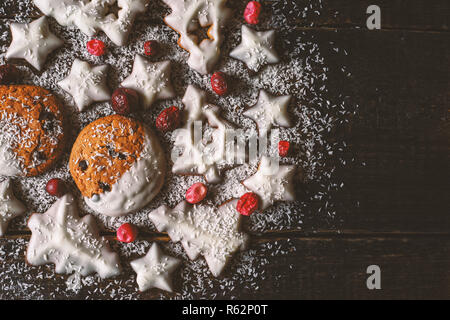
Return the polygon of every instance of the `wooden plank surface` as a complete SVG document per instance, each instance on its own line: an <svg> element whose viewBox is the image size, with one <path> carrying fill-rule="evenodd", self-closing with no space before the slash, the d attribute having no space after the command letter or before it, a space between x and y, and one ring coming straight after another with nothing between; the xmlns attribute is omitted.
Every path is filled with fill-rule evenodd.
<svg viewBox="0 0 450 320"><path fill-rule="evenodd" d="M253 299L276 298L289 299L312 298L408 298L450 298L450 270L449 161L449 71L448 0L424 1L384 0L377 3L382 9L382 31L365 30L365 10L371 1L328 0L315 2L310 8L310 1L270 1L265 4L271 10L267 15L283 13L288 22L298 26L298 32L286 36L314 38L320 46L326 46L332 41L348 54L326 56L331 67L341 65L332 59L345 59L347 70L351 75L351 85L345 89L359 106L359 111L351 125L344 132L334 132L336 140L345 139L349 147L344 155L348 162L355 161L339 171L346 188L338 197L341 224L330 231L324 221L314 218L306 218L302 230L273 231L252 237L252 258L264 264L266 277L257 283L234 281L235 289L224 291L223 298L248 298ZM125 258L125 274L124 278L104 281L98 292L88 286L73 294L65 292L67 276L53 275L52 268L44 267L44 278L36 279L37 267L26 267L24 273L11 270L11 266L20 265L25 261L2 259L0 269L8 270L9 284L0 293L0 298L50 297L63 298L117 298L117 292L121 292L122 297L137 298L217 297L217 292L207 289L189 296L184 292L172 295L155 290L144 294L137 294L133 276ZM13 227L6 238L0 240L2 250L6 252L24 251L30 233L22 227ZM367 291L365 268L371 264L381 265L382 273L382 290ZM2 24L18 15L22 18L34 17L40 14L28 4L25 9L17 6L6 6L0 14ZM167 11L161 3L157 2L151 6L151 13L139 19L147 19L151 23L161 23L161 12ZM330 94L342 93L342 73L332 69L330 81L335 83ZM150 232L142 235L141 240L166 242L167 236ZM184 279L191 273L183 271L176 284L196 281ZM244 2L232 0L231 4L241 13ZM202 280L219 286L224 282L212 279ZM322 5L321 15L314 14L314 7ZM233 264L226 275L232 281ZM29 287L16 288L19 283L29 283ZM112 240L112 233L107 232L103 234ZM39 288L33 296L33 285ZM259 285L258 290L252 290L253 285ZM191 265L182 266L188 271Z"/></svg>

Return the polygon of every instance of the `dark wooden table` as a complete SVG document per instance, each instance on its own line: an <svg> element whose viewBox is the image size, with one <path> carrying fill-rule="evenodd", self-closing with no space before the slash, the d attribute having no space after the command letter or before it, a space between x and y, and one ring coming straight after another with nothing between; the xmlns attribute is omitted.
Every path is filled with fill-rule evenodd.
<svg viewBox="0 0 450 320"><path fill-rule="evenodd" d="M450 298L450 275L449 140L450 136L449 113L449 55L450 44L449 21L450 3L446 0L353 0L324 0L321 16L311 15L304 19L297 18L296 11L289 13L290 8L284 8L290 22L297 24L298 31L313 35L318 43L334 41L349 52L345 63L352 76L346 86L359 110L348 129L336 135L336 139L345 138L348 145L346 156L358 159L338 172L345 183L345 193L340 199L339 217L342 222L329 228L323 224L307 226L301 230L270 232L252 237L252 247L266 242L287 243L297 249L282 259L271 260L267 267L269 275L258 291L242 290L238 298L312 299L323 298L367 299L406 298ZM371 31L366 28L366 9L372 3L381 7L382 29ZM368 290L366 286L366 267L373 264L381 266L381 290ZM29 239L28 230L13 230L1 241L5 252L18 239ZM0 18L4 24L15 15L20 8L16 6L9 6ZM46 291L64 286L65 277L57 276L51 284L46 284ZM147 233L143 237L148 240L169 241L165 234ZM278 1L264 1L267 7L277 11ZM339 93L342 83L337 80L332 86ZM153 298L156 293L152 290L140 297ZM30 10L29 15L39 15L36 10ZM327 64L332 64L336 56L330 57ZM105 233L106 237L113 238L113 233ZM36 283L43 283L43 279L36 279ZM306 1L295 1L303 6ZM83 298L82 290L77 298ZM96 298L105 298L100 293Z"/></svg>

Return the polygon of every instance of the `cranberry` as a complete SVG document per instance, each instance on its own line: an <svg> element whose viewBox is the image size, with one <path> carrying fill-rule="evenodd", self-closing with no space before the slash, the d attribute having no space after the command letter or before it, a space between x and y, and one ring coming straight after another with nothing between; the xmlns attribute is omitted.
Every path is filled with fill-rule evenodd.
<svg viewBox="0 0 450 320"><path fill-rule="evenodd" d="M157 41L153 40L149 40L144 43L144 51L145 55L150 56L155 56L158 54L159 50L159 46Z"/></svg>
<svg viewBox="0 0 450 320"><path fill-rule="evenodd" d="M90 54L97 56L102 56L105 52L105 45L103 41L96 39L94 39L87 42L87 49Z"/></svg>
<svg viewBox="0 0 450 320"><path fill-rule="evenodd" d="M207 192L207 188L204 184L199 182L192 185L186 192L185 198L189 203L194 204L198 203L203 200L206 196Z"/></svg>
<svg viewBox="0 0 450 320"><path fill-rule="evenodd" d="M18 69L13 65L9 64L5 64L0 66L0 85L4 85L9 84L16 81L16 77L18 76Z"/></svg>
<svg viewBox="0 0 450 320"><path fill-rule="evenodd" d="M156 124L155 124L157 129L163 132L170 131L176 129L180 124L180 111L176 106L172 106L163 110L158 116L156 120Z"/></svg>
<svg viewBox="0 0 450 320"><path fill-rule="evenodd" d="M227 93L228 88L226 79L226 75L222 72L216 72L212 75L211 80L211 85L213 90L219 95L223 95Z"/></svg>
<svg viewBox="0 0 450 320"><path fill-rule="evenodd" d="M117 239L122 242L127 243L133 242L136 238L138 234L138 229L133 225L129 223L125 223L120 226L117 230Z"/></svg>
<svg viewBox="0 0 450 320"><path fill-rule="evenodd" d="M118 114L122 115L126 115L133 112L137 110L139 105L139 97L136 91L132 89L126 88L117 88L113 93L111 99L112 107L114 111Z"/></svg>
<svg viewBox="0 0 450 320"><path fill-rule="evenodd" d="M50 180L49 180L46 185L46 190L51 196L55 196L59 198L66 194L66 187L64 181L58 178L54 178Z"/></svg>
<svg viewBox="0 0 450 320"><path fill-rule="evenodd" d="M255 193L251 192L249 192L243 195L239 200L236 207L237 211L241 214L247 216L251 215L254 211L258 209L258 197Z"/></svg>
<svg viewBox="0 0 450 320"><path fill-rule="evenodd" d="M284 141L279 141L278 146L279 155L282 157L286 157L288 155L290 147L290 143L289 141L285 141L283 140Z"/></svg>
<svg viewBox="0 0 450 320"><path fill-rule="evenodd" d="M247 23L252 24L258 24L259 22L259 17L261 10L261 5L259 2L255 1L250 1L247 5L244 12L244 17Z"/></svg>

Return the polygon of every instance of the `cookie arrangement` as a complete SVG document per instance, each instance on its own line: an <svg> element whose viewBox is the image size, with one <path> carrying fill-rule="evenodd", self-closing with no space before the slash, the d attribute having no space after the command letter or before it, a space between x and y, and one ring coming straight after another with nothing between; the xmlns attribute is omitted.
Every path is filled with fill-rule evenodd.
<svg viewBox="0 0 450 320"><path fill-rule="evenodd" d="M56 264L55 272L85 276L96 273L101 278L113 277L123 271L117 255L98 234L96 225L117 230L117 238L125 243L138 242L137 228L167 232L175 246L161 250L155 243L136 260L121 261L130 265L137 275L137 285L141 291L156 287L168 291L174 290L169 278L187 263L183 256L202 264L203 257L211 276L226 277L226 264L239 263L238 251L246 249L250 238L242 226L243 216L251 216L246 229L257 230L269 208L288 216L290 210L278 202L293 201L297 198L295 190L310 172L305 172L296 151L303 148L301 134L294 123L304 121L294 112L296 91L285 90L289 83L281 84L282 90L248 85L253 94L244 103L233 96L238 89L230 81L244 72L264 72L271 63L273 72L281 72L283 66L275 44L274 31L256 31L261 9L258 2L251 1L242 19L253 27L242 26L233 47L222 48L227 37L226 23L234 22L225 1L164 1L172 11L164 20L177 34L171 33L171 41L178 38L182 60L164 56L155 56L159 40L144 41L141 52L135 52L127 62L128 67L115 82L116 90L111 90L110 72L117 67L110 61L121 57L108 52L115 45L125 45L135 18L148 1L126 1L126 8L131 14L123 33L114 28L124 22L119 20L104 25L95 19L97 26L75 9L73 16L60 21L60 5L69 1L35 1L36 6L45 14L53 17L63 26L73 25L89 36L100 30L115 44L108 45L87 44L86 50L91 57L72 58L73 62L67 61L69 68L50 87L61 95L66 108L74 108L73 114L66 115L67 125L55 110L39 125L43 128L52 122L52 134L59 133L58 142L65 143L62 133L75 113L85 118L76 130L68 129L75 137L68 143L66 155L56 152L44 158L48 165L35 174L44 174L50 185L52 166L59 160L58 172L67 171L61 177L69 193L61 192L56 186L54 194L61 196L51 207L39 208L28 222L32 235L27 251L27 262L33 265ZM283 162L274 172L268 157L260 157L250 164L223 165L227 152L225 139L227 130L242 129L247 140L267 137L272 128L288 129L270 151ZM7 220L26 212L9 190L5 198L12 204L6 206ZM210 136L196 144L193 134L197 123L201 124ZM229 54L238 70L230 76L230 68L221 64L221 58ZM26 172L23 157L8 146L8 151L17 157L16 171ZM190 33L199 27L208 28L207 39L200 41ZM194 81L179 83L180 69L188 72ZM90 215L79 218L77 209L97 216L100 223L95 223ZM50 109L50 96L40 93L46 100L38 104ZM177 149L181 155L173 162L170 156ZM238 111L222 106L240 104ZM45 61L46 55L37 50L35 54ZM198 17L198 26L191 25L193 16ZM245 159L247 151L238 149L238 153ZM51 68L51 59L42 68ZM22 58L39 70L23 54ZM177 250L176 243L181 243L182 251ZM102 60L106 50L110 58ZM9 89L14 85L6 84L4 88ZM18 177L17 173L4 175ZM204 159L204 153L212 155ZM186 9L191 16L183 14Z"/></svg>

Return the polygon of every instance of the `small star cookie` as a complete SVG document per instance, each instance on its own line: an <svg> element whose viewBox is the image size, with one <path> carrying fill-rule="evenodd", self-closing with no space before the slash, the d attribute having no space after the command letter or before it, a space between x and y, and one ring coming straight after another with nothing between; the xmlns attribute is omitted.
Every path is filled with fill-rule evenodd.
<svg viewBox="0 0 450 320"><path fill-rule="evenodd" d="M142 104L145 109L150 108L153 103L157 100L168 99L173 98L175 95L173 88L170 81L170 70L171 65L169 60L153 63L144 58L140 55L136 55L135 58L132 73L120 84L124 87L136 90L141 97Z"/></svg>
<svg viewBox="0 0 450 320"><path fill-rule="evenodd" d="M169 275L177 268L181 262L180 260L163 254L157 243L153 243L147 254L143 257L136 260L131 261L130 264L133 269L137 274L136 280L140 291L143 292L151 288L158 288L167 291L172 292L172 282Z"/></svg>
<svg viewBox="0 0 450 320"><path fill-rule="evenodd" d="M109 100L111 96L109 88L107 86L106 81L108 65L94 66L92 67L89 63L75 58L70 73L67 77L58 83L61 88L70 94L71 94L80 112L93 103Z"/></svg>
<svg viewBox="0 0 450 320"><path fill-rule="evenodd" d="M265 91L261 90L256 104L252 107L244 112L243 115L255 121L258 127L259 135L260 137L267 136L268 131L272 128L273 125L278 125L284 127L290 127L291 125L287 109L291 99L291 95L276 97L269 94Z"/></svg>
<svg viewBox="0 0 450 320"><path fill-rule="evenodd" d="M295 172L295 165L282 165L278 164L277 159L271 159L263 155L257 172L253 176L243 181L243 185L255 193L260 197L261 201L259 208L263 211L277 201L291 201L295 200L294 184L293 186L292 179Z"/></svg>
<svg viewBox="0 0 450 320"><path fill-rule="evenodd" d="M257 32L244 25L242 27L242 38L241 42L230 54L231 57L246 63L247 67L257 73L264 65L278 63L280 60L274 48L275 35L275 31L272 30L264 32Z"/></svg>
<svg viewBox="0 0 450 320"><path fill-rule="evenodd" d="M50 30L45 16L44 16L27 24L11 23L10 27L12 35L12 42L6 53L6 58L9 59L13 58L24 59L40 72L47 57L51 52L63 45L63 41L54 35Z"/></svg>
<svg viewBox="0 0 450 320"><path fill-rule="evenodd" d="M248 241L248 236L239 230L242 215L236 210L237 198L218 207L203 204L199 205L191 205L184 201L180 202L173 210L164 205L150 212L149 217L159 232L167 232L172 241L177 242L181 242L188 256L191 260L195 260L199 255L203 255L212 274L216 277L220 275L233 253L240 249L244 249Z"/></svg>
<svg viewBox="0 0 450 320"><path fill-rule="evenodd" d="M0 236L3 236L5 233L10 220L26 212L26 207L14 196L11 185L11 179L7 179L0 183Z"/></svg>
<svg viewBox="0 0 450 320"><path fill-rule="evenodd" d="M28 222L28 226L31 230L32 234L27 250L26 257L28 263L37 266L53 263L55 264L55 273L68 274L75 272L85 276L95 272L102 278L108 278L119 274L120 270L119 259L118 255L111 250L106 240L100 237L97 230L93 216L89 215L79 218L74 198L71 194L66 194L52 205L48 211L42 214L36 213L31 216Z"/></svg>

